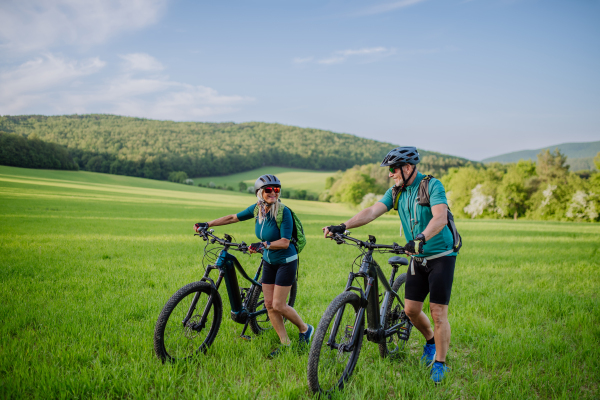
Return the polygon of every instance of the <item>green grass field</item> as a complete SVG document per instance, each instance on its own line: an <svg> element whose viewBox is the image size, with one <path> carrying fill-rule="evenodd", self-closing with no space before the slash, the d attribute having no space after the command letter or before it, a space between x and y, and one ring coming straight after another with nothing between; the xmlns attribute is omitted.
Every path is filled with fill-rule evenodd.
<svg viewBox="0 0 600 400"><path fill-rule="evenodd" d="M257 178L264 174L274 174L279 178L284 188L288 190L305 190L313 195L317 195L325 189L325 182L326 178L335 174L335 171L318 171L288 168L284 167L265 167L257 169L227 176L209 177L193 178L196 185L199 183L206 185L211 182L218 186L232 186L237 192L239 183L242 181L249 186L253 186Z"/></svg>
<svg viewBox="0 0 600 400"><path fill-rule="evenodd" d="M202 242L192 235L192 224L239 211L253 202L251 195L127 177L80 172L62 172L0 167L0 398L200 398L204 399L311 398L306 381L307 354L290 352L271 361L265 356L278 342L273 331L247 342L237 338L243 327L230 320L226 289L220 289L225 307L220 333L209 351L192 362L162 365L153 354L153 332L157 317L166 301L178 288L201 277ZM351 399L420 398L464 399L517 398L598 398L600 377L600 272L599 268L600 228L599 224L461 220L457 223L465 244L458 259L449 316L453 335L448 361L453 371L442 385L435 387L429 380L428 371L417 365L424 340L415 329L409 343L409 353L403 361L381 360L375 344L365 341L357 367L346 389L335 398ZM356 250L321 238L320 227L341 222L353 212L334 204L287 200L304 222L309 241L300 264L297 310L307 322L316 325L329 302L343 290ZM380 243L399 241L397 216L385 215L373 223L352 232L359 238L374 234ZM254 241L254 226L249 222L215 229L217 233L230 233L239 240ZM259 261L258 257L240 256L243 267L253 272ZM385 254L376 258L388 274ZM297 337L297 329L287 323L290 336Z"/></svg>

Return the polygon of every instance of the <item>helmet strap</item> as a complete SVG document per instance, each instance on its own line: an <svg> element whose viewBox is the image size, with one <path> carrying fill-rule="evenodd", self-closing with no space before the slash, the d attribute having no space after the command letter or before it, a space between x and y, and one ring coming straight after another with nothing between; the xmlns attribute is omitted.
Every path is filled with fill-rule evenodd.
<svg viewBox="0 0 600 400"><path fill-rule="evenodd" d="M402 167L400 167L400 171L403 181L401 188L403 190L408 186L408 182L404 175ZM416 171L416 167L417 166L413 165L413 169L408 179L409 180L412 178Z"/></svg>

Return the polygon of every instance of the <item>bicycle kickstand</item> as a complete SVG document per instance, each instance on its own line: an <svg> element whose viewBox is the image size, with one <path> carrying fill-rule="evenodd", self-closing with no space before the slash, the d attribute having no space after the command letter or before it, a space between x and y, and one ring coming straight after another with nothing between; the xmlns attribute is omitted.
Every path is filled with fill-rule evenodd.
<svg viewBox="0 0 600 400"><path fill-rule="evenodd" d="M250 319L251 318L247 318L247 319L244 326L243 330L240 336L240 338L244 339L245 340L249 341L253 338L251 336L247 335L245 335L246 330L247 330Z"/></svg>

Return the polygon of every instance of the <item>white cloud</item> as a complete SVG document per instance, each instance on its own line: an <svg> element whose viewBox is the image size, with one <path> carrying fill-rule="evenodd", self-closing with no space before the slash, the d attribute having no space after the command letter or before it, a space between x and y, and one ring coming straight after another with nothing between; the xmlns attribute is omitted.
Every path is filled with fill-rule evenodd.
<svg viewBox="0 0 600 400"><path fill-rule="evenodd" d="M335 52L345 57L356 55L365 55L381 53L386 52L389 50L384 47L377 47L373 48L366 48L355 50L346 50Z"/></svg>
<svg viewBox="0 0 600 400"><path fill-rule="evenodd" d="M238 95L223 95L211 88L199 85L191 85L170 80L168 76L156 76L148 77L143 75L154 72L163 65L148 54L138 54L123 56L126 62L122 71L111 77L102 79L96 74L105 66L104 62L97 58L80 61L71 61L49 54L43 58L39 58L29 61L14 69L0 73L0 115L36 113L42 108L45 114L98 113L109 113L141 117L180 120L195 120L209 116L230 113L255 99Z"/></svg>
<svg viewBox="0 0 600 400"><path fill-rule="evenodd" d="M391 48L379 47L370 48L352 49L336 51L329 57L318 60L317 59L317 63L326 65L337 64L345 62L348 58L353 57L360 57L364 60L372 61L379 57L383 57L391 55L395 53L395 49Z"/></svg>
<svg viewBox="0 0 600 400"><path fill-rule="evenodd" d="M48 90L71 83L84 76L94 74L104 67L106 63L97 58L93 58L81 61L69 61L51 54L46 55L27 62L10 71L0 73L0 105L1 113L8 114L17 112L24 107L45 98Z"/></svg>
<svg viewBox="0 0 600 400"><path fill-rule="evenodd" d="M63 44L90 45L104 42L108 38L124 31L142 28L157 21L165 5L167 0L94 0L90 1L70 0L2 0L0 4L0 39L2 47L17 51L24 52L41 49L47 49L53 46Z"/></svg>
<svg viewBox="0 0 600 400"><path fill-rule="evenodd" d="M159 71L164 69L163 65L157 60L153 57L147 54L143 53L133 53L129 54L120 56L125 62L126 68L130 70L145 71Z"/></svg>
<svg viewBox="0 0 600 400"><path fill-rule="evenodd" d="M381 4L366 8L353 15L359 16L379 14L393 11L414 5L422 2L426 0L403 0L394 2Z"/></svg>
<svg viewBox="0 0 600 400"><path fill-rule="evenodd" d="M315 58L311 56L309 57L305 57L303 58L297 57L293 59L293 63L300 64L311 62L311 61Z"/></svg>

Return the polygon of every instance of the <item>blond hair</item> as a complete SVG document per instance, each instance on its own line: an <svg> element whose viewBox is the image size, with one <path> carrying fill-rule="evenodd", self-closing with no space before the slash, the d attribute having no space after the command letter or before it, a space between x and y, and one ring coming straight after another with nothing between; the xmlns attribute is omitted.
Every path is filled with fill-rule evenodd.
<svg viewBox="0 0 600 400"><path fill-rule="evenodd" d="M269 204L264 201L263 194L263 190L262 188L257 191L256 195L258 199L259 210L258 217L258 222L261 224L266 217L266 208ZM277 197L277 201L273 204L270 205L269 214L270 214L273 219L275 219L279 210L281 204L279 201L280 193L276 193Z"/></svg>

